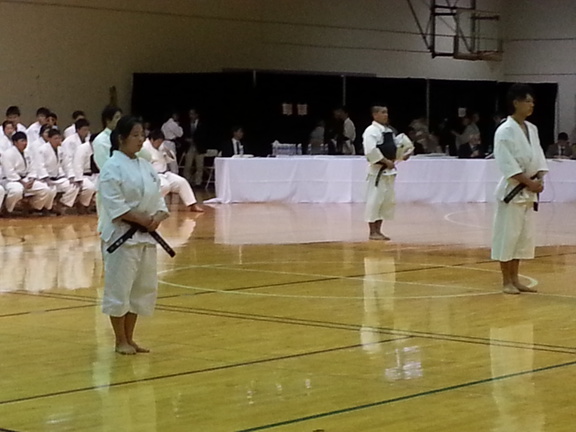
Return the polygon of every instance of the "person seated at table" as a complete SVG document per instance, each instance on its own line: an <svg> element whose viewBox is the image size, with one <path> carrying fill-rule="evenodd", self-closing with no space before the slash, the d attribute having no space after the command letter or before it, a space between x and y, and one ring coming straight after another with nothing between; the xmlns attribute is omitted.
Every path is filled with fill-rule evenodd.
<svg viewBox="0 0 576 432"><path fill-rule="evenodd" d="M564 132L559 133L557 138L557 142L548 147L546 154L546 158L571 158L573 155L572 148L569 142L568 134Z"/></svg>
<svg viewBox="0 0 576 432"><path fill-rule="evenodd" d="M232 137L228 140L224 142L221 151L221 157L229 158L235 156L241 156L245 154L244 147L242 140L244 136L244 129L240 126L235 126L232 130Z"/></svg>

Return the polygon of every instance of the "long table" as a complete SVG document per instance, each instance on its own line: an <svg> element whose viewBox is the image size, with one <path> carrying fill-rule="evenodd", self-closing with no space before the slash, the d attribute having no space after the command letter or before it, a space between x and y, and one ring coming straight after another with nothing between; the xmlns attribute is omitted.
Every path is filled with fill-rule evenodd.
<svg viewBox="0 0 576 432"><path fill-rule="evenodd" d="M364 157L303 156L270 158L216 158L215 163L216 198L211 202L224 203L261 202L306 203L350 203L365 201L367 163ZM446 203L475 202L489 202L494 200L494 190L500 176L495 160L463 160L426 157L399 163L396 187L397 202ZM541 201L576 202L576 161L566 160L550 160L545 192L541 196Z"/></svg>

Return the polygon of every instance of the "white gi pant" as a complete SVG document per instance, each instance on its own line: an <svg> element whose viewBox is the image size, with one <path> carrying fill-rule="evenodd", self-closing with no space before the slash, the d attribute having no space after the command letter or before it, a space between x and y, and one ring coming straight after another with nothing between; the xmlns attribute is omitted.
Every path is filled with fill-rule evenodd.
<svg viewBox="0 0 576 432"><path fill-rule="evenodd" d="M72 184L71 184L69 180L65 178L61 178L56 180L48 179L47 184L55 190L55 194L62 193L62 197L60 198L60 202L64 205L68 207L72 207L75 202L79 192L79 188ZM54 197L49 201L46 206L48 209L52 209Z"/></svg>
<svg viewBox="0 0 576 432"><path fill-rule="evenodd" d="M369 174L367 179L368 181L365 212L365 221L370 223L382 220L389 220L393 219L395 211L395 192L394 188L396 175L384 175L380 176L380 180L378 186L376 186L377 175Z"/></svg>
<svg viewBox="0 0 576 432"><path fill-rule="evenodd" d="M111 254L105 250L114 242L103 242L103 251L105 282L103 297L102 310L105 314L116 317L122 317L129 312L139 315L152 315L156 303L158 282L157 277L157 250L156 245L148 243L124 244Z"/></svg>
<svg viewBox="0 0 576 432"><path fill-rule="evenodd" d="M89 206L96 191L96 187L98 176L97 174L90 176L84 176L80 188L78 201L85 207Z"/></svg>
<svg viewBox="0 0 576 432"><path fill-rule="evenodd" d="M170 193L178 193L183 203L187 206L194 205L197 201L190 185L186 179L178 175L171 172L167 172L163 174L159 174L160 182L160 186L162 197L164 197Z"/></svg>
<svg viewBox="0 0 576 432"><path fill-rule="evenodd" d="M30 203L34 209L39 210L46 208L52 208L47 205L52 203L57 192L47 184L41 181L36 180L30 189L25 191L23 185L19 182L7 182L5 186L6 196L6 208L8 212L12 212L18 202L22 200L25 196L30 198Z"/></svg>
<svg viewBox="0 0 576 432"><path fill-rule="evenodd" d="M507 262L516 259L533 259L535 254L534 222L533 219L533 202L517 204L512 202L507 204L502 201L498 201L493 225L492 246L491 256L493 260L497 260L503 262Z"/></svg>

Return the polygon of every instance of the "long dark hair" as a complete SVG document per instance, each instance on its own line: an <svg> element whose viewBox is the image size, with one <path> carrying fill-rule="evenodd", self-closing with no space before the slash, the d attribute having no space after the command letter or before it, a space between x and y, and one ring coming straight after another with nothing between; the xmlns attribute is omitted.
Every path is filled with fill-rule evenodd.
<svg viewBox="0 0 576 432"><path fill-rule="evenodd" d="M121 118L118 122L115 129L112 132L110 138L111 143L110 156L115 150L119 150L120 146L120 140L128 138L133 128L138 124L142 125L143 123L141 119L130 115L126 115Z"/></svg>

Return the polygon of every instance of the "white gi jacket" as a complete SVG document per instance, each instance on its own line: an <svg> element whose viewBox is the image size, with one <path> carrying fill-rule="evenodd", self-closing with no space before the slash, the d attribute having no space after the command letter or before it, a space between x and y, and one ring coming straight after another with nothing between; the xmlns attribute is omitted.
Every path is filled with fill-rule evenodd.
<svg viewBox="0 0 576 432"><path fill-rule="evenodd" d="M80 145L75 152L72 164L72 171L73 171L75 180L78 181L85 176L91 176L97 173L92 173L92 169L90 161L91 156L94 154L91 142L85 142Z"/></svg>
<svg viewBox="0 0 576 432"><path fill-rule="evenodd" d="M106 163L101 171L98 190L101 200L99 212L99 225L103 241L108 242L116 240L129 230L130 226L117 218L131 210L136 210L151 215L161 211L169 213L160 191L160 179L151 164L143 158L132 159L120 151L115 151L112 156ZM147 233L138 232L125 244L132 244L145 243L156 244L155 240Z"/></svg>
<svg viewBox="0 0 576 432"><path fill-rule="evenodd" d="M150 162L154 168L158 173L163 174L168 171L168 163L175 161L175 157L164 145L164 143L156 150L148 138L143 145L143 149L149 153L151 158Z"/></svg>
<svg viewBox="0 0 576 432"><path fill-rule="evenodd" d="M72 161L74 159L74 155L80 145L83 143L80 137L76 132L74 134L65 139L62 143L62 149Z"/></svg>
<svg viewBox="0 0 576 432"><path fill-rule="evenodd" d="M110 153L111 145L110 136L113 131L107 128L98 134L93 143L94 157L95 162L101 171L105 163L110 157Z"/></svg>
<svg viewBox="0 0 576 432"><path fill-rule="evenodd" d="M166 140L172 141L183 136L183 129L171 118L166 122L164 123L161 129L164 135Z"/></svg>
<svg viewBox="0 0 576 432"><path fill-rule="evenodd" d="M3 173L7 181L12 182L18 182L23 179L37 179L38 177L36 168L27 148L22 155L15 145L3 153L2 153L1 161Z"/></svg>
<svg viewBox="0 0 576 432"><path fill-rule="evenodd" d="M40 159L42 160L45 171L50 179L54 180L62 178L73 179L74 175L70 158L69 158L60 145L55 151L50 143L44 143L39 149Z"/></svg>
<svg viewBox="0 0 576 432"><path fill-rule="evenodd" d="M501 202L513 188L520 183L510 177L523 173L529 177L531 177L540 171L549 172L543 150L540 144L537 126L529 122L525 121L530 139L529 141L521 127L512 117L508 117L506 121L499 126L495 134L494 156L499 168L503 175L496 189L496 199ZM537 201L537 194L525 189L512 200L513 203L528 203Z"/></svg>
<svg viewBox="0 0 576 432"><path fill-rule="evenodd" d="M34 142L38 140L40 137L41 124L37 121L36 122L29 126L30 127L26 130L26 134L28 139L28 143Z"/></svg>

